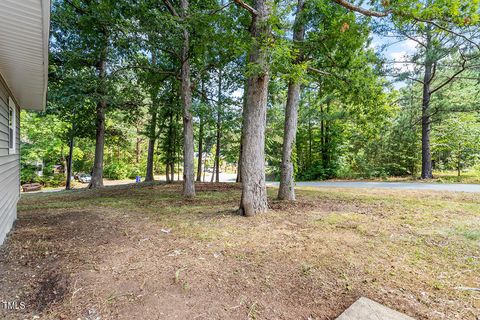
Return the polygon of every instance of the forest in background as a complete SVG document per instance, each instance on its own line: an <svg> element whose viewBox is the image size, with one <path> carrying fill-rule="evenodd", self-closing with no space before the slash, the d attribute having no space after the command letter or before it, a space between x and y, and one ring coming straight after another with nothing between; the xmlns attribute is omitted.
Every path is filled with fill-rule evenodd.
<svg viewBox="0 0 480 320"><path fill-rule="evenodd" d="M266 177L289 183L289 175L296 180L406 176L432 178L432 170L477 170L480 153L480 78L478 1L410 1L372 2L365 8L340 0L255 1L251 2L214 0L201 1L104 0L100 1L56 0L52 3L48 108L42 113L22 112L22 182L41 180L55 185L65 179L48 175L53 165L67 165L72 144L72 172L92 172L92 187L101 186L102 178L119 179L141 176L151 181L154 175L165 175L168 179L198 180L206 168L216 172L238 168L246 164L252 167L245 172L261 173L264 161ZM372 44L373 36L393 42L414 41L415 51L393 61L383 53L388 43ZM38 162L44 162L46 176L38 178L34 173ZM251 151L241 158L244 147Z"/></svg>

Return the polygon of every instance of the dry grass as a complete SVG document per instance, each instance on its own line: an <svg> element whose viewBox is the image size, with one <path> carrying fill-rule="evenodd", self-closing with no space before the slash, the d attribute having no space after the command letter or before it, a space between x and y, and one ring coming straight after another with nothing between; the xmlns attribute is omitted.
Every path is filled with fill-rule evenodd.
<svg viewBox="0 0 480 320"><path fill-rule="evenodd" d="M304 319L334 319L359 296L366 296L419 319L477 319L480 315L480 292L457 290L456 287L480 287L480 195L470 194L429 192L332 189L301 189L296 204L271 201L269 213L252 218L239 217L235 212L240 192L239 187L231 184L200 184L196 200L182 200L180 185L123 186L95 191L79 191L24 196L19 207L19 219L14 232L0 251L0 299L27 302L26 310L0 312L0 317L23 319L27 316L39 315L43 318L122 319ZM273 199L276 190L272 188L269 193Z"/></svg>

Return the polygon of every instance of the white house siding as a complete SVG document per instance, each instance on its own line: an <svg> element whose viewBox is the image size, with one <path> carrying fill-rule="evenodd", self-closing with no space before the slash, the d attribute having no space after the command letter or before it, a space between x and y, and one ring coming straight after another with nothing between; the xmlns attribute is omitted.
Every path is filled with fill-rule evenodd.
<svg viewBox="0 0 480 320"><path fill-rule="evenodd" d="M4 83L0 78L0 245L4 242L6 236L10 230L16 218L16 214L17 202L19 198L20 183L20 179L19 175L20 171L20 118L19 120L20 110L17 105L15 113L16 119L15 123L16 127L15 133L16 137L15 141L16 145L14 154L10 154L9 147L9 130L8 126L9 108L9 95Z"/></svg>

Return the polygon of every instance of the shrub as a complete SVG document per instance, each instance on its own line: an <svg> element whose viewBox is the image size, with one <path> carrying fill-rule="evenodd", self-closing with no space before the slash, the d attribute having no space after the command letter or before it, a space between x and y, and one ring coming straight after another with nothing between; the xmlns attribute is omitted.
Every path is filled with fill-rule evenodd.
<svg viewBox="0 0 480 320"><path fill-rule="evenodd" d="M50 175L38 176L35 180L43 185L43 186L48 187L54 187L65 186L66 182L66 177L62 174L52 174L54 175Z"/></svg>
<svg viewBox="0 0 480 320"><path fill-rule="evenodd" d="M105 178L116 180L120 180L125 179L129 176L130 170L129 166L126 164L122 162L113 162L105 166L104 173Z"/></svg>
<svg viewBox="0 0 480 320"><path fill-rule="evenodd" d="M130 168L128 176L129 179L135 179L136 177L137 176L141 176L142 174L142 172L140 168L135 166Z"/></svg>
<svg viewBox="0 0 480 320"><path fill-rule="evenodd" d="M23 184L35 182L38 178L37 174L36 173L37 167L33 165L22 165L20 175L21 184Z"/></svg>

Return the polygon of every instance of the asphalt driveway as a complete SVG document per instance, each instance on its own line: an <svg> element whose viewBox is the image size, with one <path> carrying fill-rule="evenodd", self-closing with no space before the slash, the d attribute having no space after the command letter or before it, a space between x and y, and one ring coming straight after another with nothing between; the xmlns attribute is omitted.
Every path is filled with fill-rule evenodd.
<svg viewBox="0 0 480 320"><path fill-rule="evenodd" d="M470 193L480 192L480 184L450 184L428 183L402 182L372 182L350 181L327 181L315 182L297 182L295 186L302 187L324 187L347 188L374 188L408 190L425 190L442 191L465 192L472 192ZM278 182L267 182L267 185L272 186L278 186Z"/></svg>

